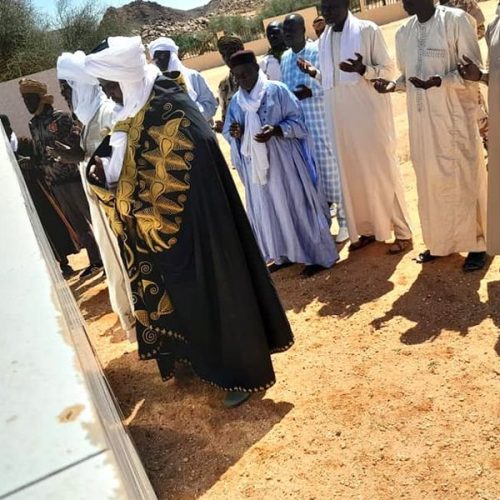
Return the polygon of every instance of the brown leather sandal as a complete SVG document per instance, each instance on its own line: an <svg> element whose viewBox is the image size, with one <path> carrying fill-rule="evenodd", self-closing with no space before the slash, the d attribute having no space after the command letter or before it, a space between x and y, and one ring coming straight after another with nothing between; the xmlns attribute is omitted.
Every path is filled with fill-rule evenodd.
<svg viewBox="0 0 500 500"><path fill-rule="evenodd" d="M395 240L391 245L388 252L389 254L394 255L407 251L413 248L413 243L412 239L395 239Z"/></svg>
<svg viewBox="0 0 500 500"><path fill-rule="evenodd" d="M355 251L365 247L366 246L375 242L375 236L366 236L362 235L357 242L353 243L349 246L349 252Z"/></svg>

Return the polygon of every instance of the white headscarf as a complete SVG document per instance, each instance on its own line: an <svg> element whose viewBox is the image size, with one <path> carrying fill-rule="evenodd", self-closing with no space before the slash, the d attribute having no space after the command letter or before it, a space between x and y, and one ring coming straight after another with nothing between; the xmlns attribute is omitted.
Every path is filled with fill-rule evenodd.
<svg viewBox="0 0 500 500"><path fill-rule="evenodd" d="M85 71L92 76L119 83L123 96L123 107L117 112L116 119L120 121L134 116L143 108L150 96L156 79L162 72L154 65L147 63L141 38L137 37L109 37L107 40L109 47L99 52L85 56ZM110 138L110 142L113 152L110 160L104 162L107 184L111 185L117 182L121 173L127 145L127 132L113 132Z"/></svg>
<svg viewBox="0 0 500 500"><path fill-rule="evenodd" d="M267 184L269 165L268 153L266 144L257 142L254 137L261 132L262 127L262 123L258 114L266 89L267 78L263 72L259 70L259 77L256 84L250 93L240 88L237 94L237 101L239 105L245 113L245 117L244 132L241 145L241 151L244 156L249 159L252 167L252 181L257 184L263 185Z"/></svg>
<svg viewBox="0 0 500 500"><path fill-rule="evenodd" d="M356 59L355 53L360 53L361 43L361 21L349 12L341 34L341 42L340 56L341 60L336 63L338 64L350 58ZM334 77L335 71L333 58L332 43L333 30L332 26L328 26L319 40L319 59L321 71L322 86L326 90L332 89L334 85ZM353 85L359 82L361 76L357 73L352 73L340 71L340 84L347 85Z"/></svg>
<svg viewBox="0 0 500 500"><path fill-rule="evenodd" d="M110 81L118 82L123 94L123 106L116 120L122 120L135 116L140 109L145 105L151 93L156 78L161 74L158 68L154 65L147 63L140 36L134 37L109 37L107 40L109 47L99 52L85 56L85 71L92 76Z"/></svg>
<svg viewBox="0 0 500 500"><path fill-rule="evenodd" d="M166 51L170 52L170 57L167 71L171 72L176 71L180 72L183 76L187 89L187 91L191 99L196 103L198 96L194 89L191 81L192 71L188 68L184 66L178 56L179 47L176 45L175 41L170 38L164 37L160 37L152 42L147 46L152 60L156 51Z"/></svg>
<svg viewBox="0 0 500 500"><path fill-rule="evenodd" d="M87 74L84 68L86 54L82 51L78 51L74 53L64 53L57 59L57 75L58 79L67 81L72 89L72 105L73 111L77 117L84 125L88 125L90 121L95 115L101 106L107 99L99 84L97 79Z"/></svg>

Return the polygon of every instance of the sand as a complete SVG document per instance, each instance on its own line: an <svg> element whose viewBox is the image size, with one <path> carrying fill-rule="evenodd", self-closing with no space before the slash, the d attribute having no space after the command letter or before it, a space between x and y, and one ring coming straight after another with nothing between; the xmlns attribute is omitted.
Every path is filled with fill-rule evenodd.
<svg viewBox="0 0 500 500"><path fill-rule="evenodd" d="M420 267L412 259L424 248L418 222L415 181L409 157L405 97L394 96L394 110L398 134L398 152L415 229L415 248L402 256L389 256L385 244L376 244L349 256L346 247L341 252L342 261L333 269L308 280L298 279L299 265L273 275L296 336L296 344L289 352L274 357L278 382L273 388L237 409L223 410L221 393L183 372L179 378L163 384L154 362L139 362L134 345L128 344L110 308L105 283L98 277L85 281L72 280L71 285L87 322L89 335L121 408L125 419L159 499L370 499L500 499L499 394L500 368L500 285L499 260L491 260L482 272L467 275L461 272L462 256L456 255ZM220 68L205 73L214 89L226 70ZM398 22L383 28L392 52ZM492 18L497 3L490 1L481 4L488 20ZM83 268L87 261L84 253L71 260L75 267Z"/></svg>

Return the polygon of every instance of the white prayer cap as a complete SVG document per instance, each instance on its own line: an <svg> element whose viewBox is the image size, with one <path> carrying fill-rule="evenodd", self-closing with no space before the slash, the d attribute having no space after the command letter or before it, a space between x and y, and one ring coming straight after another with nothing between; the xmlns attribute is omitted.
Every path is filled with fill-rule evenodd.
<svg viewBox="0 0 500 500"><path fill-rule="evenodd" d="M134 82L141 81L144 77L146 62L146 58L144 52L144 47L139 36L133 37L111 37L107 38L108 48L103 50L86 56L85 63L85 69L88 74L95 77L117 82Z"/></svg>
<svg viewBox="0 0 500 500"><path fill-rule="evenodd" d="M59 80L65 80L69 82L76 82L85 83L91 85L98 85L98 79L85 72L85 60L86 56L83 51L78 51L74 53L64 52L57 60L57 76Z"/></svg>
<svg viewBox="0 0 500 500"><path fill-rule="evenodd" d="M179 48L173 39L165 37L160 37L148 44L148 47L151 58L153 58L156 51L164 51L173 52L178 55Z"/></svg>

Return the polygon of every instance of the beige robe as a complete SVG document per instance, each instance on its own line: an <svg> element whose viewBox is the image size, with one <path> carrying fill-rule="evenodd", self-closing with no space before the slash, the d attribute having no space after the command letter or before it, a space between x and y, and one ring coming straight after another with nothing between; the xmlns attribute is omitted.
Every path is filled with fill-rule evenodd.
<svg viewBox="0 0 500 500"><path fill-rule="evenodd" d="M486 34L486 38L489 49L489 91L490 129L490 136L492 139L489 144L489 167L488 210L487 237L487 246L488 252L492 255L500 255L500 17L497 16L494 20L488 27Z"/></svg>
<svg viewBox="0 0 500 500"><path fill-rule="evenodd" d="M424 242L433 256L444 256L457 252L484 251L486 222L486 183L487 179L482 145L477 125L478 107L478 84L464 81L458 73L457 65L464 54L481 66L481 55L472 18L461 10L438 6L434 15L427 23L422 23L414 16L396 34L397 60L401 75L397 83L399 91L406 89L409 123L411 158L416 172L419 210ZM426 90L417 89L406 79L414 76L424 80L438 74L442 79L442 86Z"/></svg>
<svg viewBox="0 0 500 500"><path fill-rule="evenodd" d="M396 138L391 99L388 95L378 95L370 81L374 78L392 78L394 71L394 64L390 57L381 30L371 21L362 21L360 50L367 68L363 78L354 84L345 84L340 81L341 43L341 33L332 33L332 47L326 47L320 43L320 50L332 50L335 73L333 89L324 89L327 111L327 122L336 140L347 224L351 242L357 242L360 235L374 235L378 241L386 241L392 238L393 232L397 238L408 239L412 237L409 217L404 197L404 190L396 152Z"/></svg>
<svg viewBox="0 0 500 500"><path fill-rule="evenodd" d="M106 101L100 108L84 129L82 135L82 147L87 157L80 165L80 171L85 192L89 203L93 232L100 251L107 279L108 289L112 310L118 315L122 327L127 333L130 341L135 341L135 320L133 312L132 297L128 275L123 265L116 237L112 231L106 216L103 212L95 195L89 186L86 175L86 167L90 156L102 141L106 131L111 129L113 122L113 113L114 103Z"/></svg>

